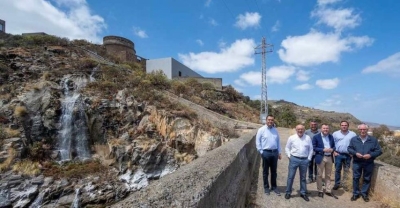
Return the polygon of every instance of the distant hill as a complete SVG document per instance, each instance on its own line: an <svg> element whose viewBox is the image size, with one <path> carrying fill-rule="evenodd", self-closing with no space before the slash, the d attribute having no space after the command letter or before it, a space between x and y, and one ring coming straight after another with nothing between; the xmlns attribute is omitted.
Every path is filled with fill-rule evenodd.
<svg viewBox="0 0 400 208"><path fill-rule="evenodd" d="M384 125L386 124L382 124L370 122L363 122L366 124L371 127L379 127L380 125ZM386 125L389 129L393 131L396 130L400 130L400 127L396 126L392 126Z"/></svg>
<svg viewBox="0 0 400 208"><path fill-rule="evenodd" d="M277 108L281 106L282 105L287 105L291 106L296 116L297 120L301 122L305 122L307 119L314 118L318 118L327 123L337 128L340 126L340 121L344 120L348 121L350 123L350 127L354 129L357 125L362 123L362 121L361 121L351 114L349 113L343 113L332 111L326 111L318 109L302 106L295 104L295 103L283 100L271 100L273 101L269 101L269 106L270 104L272 108Z"/></svg>

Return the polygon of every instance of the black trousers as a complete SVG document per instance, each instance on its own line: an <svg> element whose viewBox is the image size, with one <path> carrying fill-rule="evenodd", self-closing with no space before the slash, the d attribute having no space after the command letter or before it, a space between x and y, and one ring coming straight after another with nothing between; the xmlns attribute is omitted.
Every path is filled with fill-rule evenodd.
<svg viewBox="0 0 400 208"><path fill-rule="evenodd" d="M308 178L313 180L316 179L317 175L318 175L317 172L317 164L315 162L315 155L313 155L311 161L309 162L308 171Z"/></svg>
<svg viewBox="0 0 400 208"><path fill-rule="evenodd" d="M275 189L277 186L277 168L278 158L279 154L277 150L275 151L268 151L264 150L261 156L262 156L263 176L263 181L264 189L269 189L270 187L269 180L268 182L269 171L271 174L271 189Z"/></svg>

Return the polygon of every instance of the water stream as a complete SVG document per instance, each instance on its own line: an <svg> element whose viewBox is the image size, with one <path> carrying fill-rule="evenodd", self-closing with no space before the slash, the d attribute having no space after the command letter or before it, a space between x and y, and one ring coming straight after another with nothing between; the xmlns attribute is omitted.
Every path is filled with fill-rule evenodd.
<svg viewBox="0 0 400 208"><path fill-rule="evenodd" d="M60 154L60 161L67 161L73 159L73 158L84 159L90 158L90 154L88 146L88 133L86 117L84 109L84 103L81 94L78 92L86 85L88 81L85 76L76 76L66 75L62 81L62 85L64 92L64 99L62 100L62 104L61 127L58 133L58 147Z"/></svg>
<svg viewBox="0 0 400 208"><path fill-rule="evenodd" d="M80 189L78 188L76 189L75 190L75 197L72 204L71 203L71 208L79 208L80 206L80 201L79 197Z"/></svg>

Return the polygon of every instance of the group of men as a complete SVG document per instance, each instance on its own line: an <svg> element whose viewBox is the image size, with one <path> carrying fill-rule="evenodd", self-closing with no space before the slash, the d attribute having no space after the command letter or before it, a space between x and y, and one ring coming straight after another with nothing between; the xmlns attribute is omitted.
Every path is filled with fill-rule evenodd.
<svg viewBox="0 0 400 208"><path fill-rule="evenodd" d="M368 193L370 188L372 175L374 167L374 161L382 152L377 139L367 134L369 128L365 123L358 126L359 133L358 135L349 129L349 123L345 121L340 122L340 129L331 134L329 125L323 123L319 130L317 121L310 121L310 129L306 130L303 124L296 125L296 134L291 135L288 139L285 148L285 153L289 160L287 182L285 194L285 199L290 199L291 197L293 183L297 169L299 169L300 175L300 195L305 201L309 201L307 187L307 183L312 183L316 181L318 196L323 198L325 194L337 198L331 191L336 190L341 187L347 191L346 181L349 174L351 159L353 164L353 195L350 201L355 201L361 196L365 202L369 201ZM261 155L263 171L263 182L265 194L269 195L271 191L280 196L280 192L277 187L277 172L278 160L282 159L281 151L280 138L274 122L274 116L268 115L266 119L266 124L258 130L256 137L256 147ZM335 181L333 187L331 185L331 175L333 163L335 167ZM362 186L360 191L360 181L361 175L363 178ZM344 169L343 178L341 173ZM270 179L271 185L268 179L270 174ZM307 168L308 170L308 181L307 178Z"/></svg>

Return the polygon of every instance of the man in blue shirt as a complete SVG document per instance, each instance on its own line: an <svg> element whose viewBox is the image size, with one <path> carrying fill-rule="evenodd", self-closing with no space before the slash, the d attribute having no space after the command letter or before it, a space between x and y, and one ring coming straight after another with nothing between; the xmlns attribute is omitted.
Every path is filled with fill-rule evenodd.
<svg viewBox="0 0 400 208"><path fill-rule="evenodd" d="M264 190L267 195L269 195L271 190L275 192L280 197L280 193L277 187L277 167L278 159L281 159L281 155L280 138L276 128L274 126L274 116L268 115L266 119L266 125L260 128L257 133L256 138L256 147L262 158L263 176L263 180ZM271 172L271 189L268 181L269 171Z"/></svg>
<svg viewBox="0 0 400 208"><path fill-rule="evenodd" d="M348 130L350 124L346 121L341 121L340 126L340 130L334 132L333 135L336 149L334 153L335 159L335 184L333 188L333 190L337 190L340 186L344 188L343 189L347 191L348 189L345 182L347 179L349 172L351 160L351 157L347 150L349 144L351 139L357 135L352 131ZM343 167L343 176L341 179L341 173Z"/></svg>
<svg viewBox="0 0 400 208"><path fill-rule="evenodd" d="M317 165L315 162L315 155L314 153L308 167L308 179L307 183L311 183L316 181L317 175ZM314 136L321 133L319 129L318 128L318 124L316 120L311 120L310 123L310 129L306 130L305 133L307 135L312 139Z"/></svg>

